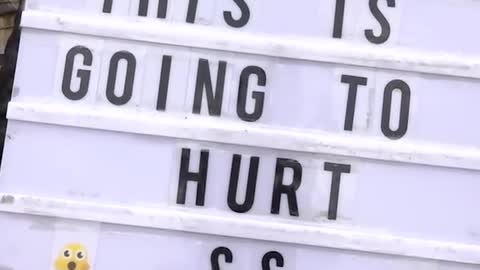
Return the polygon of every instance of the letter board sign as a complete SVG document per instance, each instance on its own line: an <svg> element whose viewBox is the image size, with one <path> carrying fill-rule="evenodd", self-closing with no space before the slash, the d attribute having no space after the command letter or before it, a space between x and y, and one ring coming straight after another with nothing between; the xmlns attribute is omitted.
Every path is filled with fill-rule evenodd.
<svg viewBox="0 0 480 270"><path fill-rule="evenodd" d="M472 0L455 3L446 0L324 1L303 0L296 3L282 1L224 0L212 1L28 0L22 18L22 33L13 96L8 108L8 128L0 180L0 224L6 234L0 248L0 266L16 270L42 268L59 270L122 269L319 269L479 269L480 258L480 216L475 214L480 187L480 130L475 127L479 96L480 60L473 31L480 4Z"/></svg>

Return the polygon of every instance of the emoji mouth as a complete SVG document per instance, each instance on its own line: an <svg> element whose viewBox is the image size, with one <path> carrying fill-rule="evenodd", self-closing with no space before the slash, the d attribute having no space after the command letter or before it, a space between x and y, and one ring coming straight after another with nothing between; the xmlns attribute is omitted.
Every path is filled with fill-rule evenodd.
<svg viewBox="0 0 480 270"><path fill-rule="evenodd" d="M76 268L76 263L72 261L70 262L69 262L67 266L69 270L75 270Z"/></svg>

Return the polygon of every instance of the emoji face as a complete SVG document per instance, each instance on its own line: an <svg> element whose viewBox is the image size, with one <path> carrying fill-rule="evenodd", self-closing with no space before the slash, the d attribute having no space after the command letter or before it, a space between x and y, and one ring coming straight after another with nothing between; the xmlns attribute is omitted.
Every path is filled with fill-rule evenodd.
<svg viewBox="0 0 480 270"><path fill-rule="evenodd" d="M55 261L55 266L56 270L89 270L90 265L89 265L87 252L84 246L80 244L76 243L70 243L65 246L59 253Z"/></svg>

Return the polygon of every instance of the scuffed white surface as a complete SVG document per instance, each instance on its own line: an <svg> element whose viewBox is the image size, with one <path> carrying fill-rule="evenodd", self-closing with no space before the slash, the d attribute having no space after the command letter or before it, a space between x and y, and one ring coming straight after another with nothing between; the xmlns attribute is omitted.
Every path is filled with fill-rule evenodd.
<svg viewBox="0 0 480 270"><path fill-rule="evenodd" d="M195 185L189 185L186 208L203 213L211 209L229 216L232 212L227 205L227 198L231 165L233 154L243 154L239 198L244 194L246 175L248 167L245 159L253 155L261 157L255 203L249 213L237 215L238 219L254 219L258 217L266 217L280 225L291 221L311 223L335 227L360 228L413 238L420 238L476 245L480 243L480 220L478 215L473 215L471 209L478 201L477 191L480 190L479 171L465 170L389 162L324 154L317 154L224 144L127 133L16 121L11 121L0 180L0 192L101 204L155 208L160 211L166 207L179 206L176 204L181 148L192 148L192 171L198 163L199 151L204 148L210 151L208 180L205 207L195 207ZM283 198L279 215L271 215L271 208L276 158L289 158L298 160L303 166L303 180L297 194L300 217L290 217L285 197ZM342 177L338 214L338 219L332 222L326 219L332 175L324 170L324 162L347 163L352 165L352 173ZM287 172L285 182L289 181L291 173Z"/></svg>
<svg viewBox="0 0 480 270"><path fill-rule="evenodd" d="M22 16L22 27L47 30L132 40L226 51L324 62L337 63L359 66L383 68L464 77L480 78L480 58L473 56L465 56L440 52L422 51L405 48L388 48L369 45L362 45L333 40L297 38L283 38L272 36L262 36L251 34L200 26L169 24L160 21L155 22L138 19L127 20L102 16L90 16L74 14L64 14L46 11L26 10Z"/></svg>
<svg viewBox="0 0 480 270"><path fill-rule="evenodd" d="M348 228L342 228L326 225L322 226L310 224L284 223L273 222L267 219L258 218L254 219L240 219L232 215L220 214L212 211L201 213L189 210L172 208L158 209L131 207L104 204L84 203L70 201L10 194L3 194L0 201L0 210L5 212L55 217L145 227L235 237L323 247L385 254L466 263L480 264L480 246L449 242L433 241L409 238L372 231L365 231Z"/></svg>
<svg viewBox="0 0 480 270"><path fill-rule="evenodd" d="M378 1L380 8L390 23L391 29L391 36L387 42L376 47L403 47L419 49L427 51L439 51L459 53L469 55L478 55L480 49L476 28L480 23L478 12L480 8L480 2L476 0L397 0L395 9L387 7L387 1ZM301 37L312 37L326 39L332 39L332 33L336 0L311 0L289 1L267 0L260 1L248 0L251 13L250 21L245 27L238 29L233 29L226 24L223 17L223 11L232 11L236 19L240 14L239 10L234 1L224 0L210 0L199 3L198 7L196 24L221 29L231 29L232 31L253 33L258 36L267 35L276 35L290 38ZM345 21L343 27L343 40L357 44L368 44L364 31L372 28L377 35L380 30L380 25L369 10L369 1L347 1L345 8ZM26 9L50 11L60 13L74 13L82 15L102 15L103 0L78 0L74 1L54 0L29 0ZM151 22L158 21L191 25L185 22L188 0L170 0L167 11L167 18L160 20L156 18L156 9L158 0L150 0L147 20ZM133 21L137 18L139 0L115 0L111 16Z"/></svg>
<svg viewBox="0 0 480 270"><path fill-rule="evenodd" d="M448 269L471 269L475 267L443 261L480 264L479 221L471 209L476 203L477 177L480 166L480 150L464 139L461 146L404 142L389 142L372 138L249 125L189 116L185 119L172 116L132 110L79 107L54 102L42 95L58 90L54 82L42 75L30 85L39 89L21 87L30 74L19 68L20 84L17 79L17 99L11 103L6 165L0 183L0 191L5 193L0 202L0 212L26 214L23 225L38 219L35 215L131 225L150 228L126 228L116 225L105 225L115 232L100 235L101 245L117 247L127 245L146 251L158 248L186 251L182 241L190 240L188 249L198 255L206 246L197 243L222 242L214 234L248 239L228 238L230 244L244 242L242 255L254 248L281 247L290 259L287 265L306 270L315 259L329 263L329 269ZM177 25L138 19L98 17L84 14L30 9L57 6L82 9L88 2L92 12L99 1L73 1L32 0L22 22L27 32L38 34L50 30L69 36L73 33L99 38L127 39L156 45L163 44L218 50L224 53L239 53L307 63L328 63L441 75L433 78L439 86L446 79L464 85L474 85L480 76L480 61L479 57L428 50L421 43L422 51L408 43L405 47L376 46L302 37L290 38L224 30L210 27ZM270 186L261 185L262 200L257 199L252 215L240 216L228 213L222 198L226 180L220 177L222 169L227 168L231 153L236 152L265 155L268 163L279 155L287 155L306 161L306 188L310 193L300 199L301 210L306 212L299 221L284 218L267 217ZM172 188L176 183L177 151L185 145L196 148L213 147L217 162L214 167L215 199L207 199L208 209L182 209L172 206ZM323 205L313 198L325 198L325 175L318 172L322 161L331 159L349 162L359 166L344 183L341 216L337 223L329 223L322 219ZM38 49L28 51L61 64L57 49L67 47L66 43L53 45L34 42ZM35 227L25 231L31 239L39 240L33 247L40 249L51 243L52 230L38 237ZM0 269L14 257L21 270L33 268L24 257L0 255ZM176 266L191 267L193 260L178 260L170 257L162 267ZM145 253L135 252L122 266L148 268L149 264L132 264ZM167 229L175 231L155 239L152 229ZM114 261L100 258L99 268L111 269ZM57 69L51 65L45 65L45 72L51 74ZM424 100L414 108L423 108L430 103ZM203 233L208 236L187 235L183 232ZM8 221L18 221L9 214L3 214ZM173 233L173 239L166 248L165 241ZM15 227L0 221L1 228ZM402 36L396 36L395 41L402 45ZM103 157L101 164L91 157ZM128 257L128 253L116 252L121 257ZM200 23L208 22L208 18L201 17ZM20 253L24 255L25 247L19 246ZM253 269L252 264L238 269ZM451 76L466 77L467 82ZM254 240L277 241L272 244ZM445 42L445 48L451 48L452 43ZM117 43L108 49L123 47ZM322 191L316 196L312 196L312 191ZM143 48L135 52L144 56ZM425 9L425 4L419 4L419 10ZM12 255L11 249L3 253ZM449 96L447 105L454 99ZM79 165L73 171L72 164ZM214 143L233 144L227 146Z"/></svg>
<svg viewBox="0 0 480 270"><path fill-rule="evenodd" d="M191 233L187 232L135 227L92 222L73 221L34 216L27 216L5 213L0 215L0 228L9 228L11 233L3 237L2 242L9 248L0 247L0 265L6 269L25 270L38 268L47 269L52 266L52 253L58 254L58 249L52 240L61 238L82 241L85 235L96 239L98 244L86 241L92 264L98 270L116 269L121 270L142 269L147 270L170 269L181 269L210 270L210 254L216 247L227 246L233 253L233 264L227 264L220 258L222 268L234 270L261 269L261 258L266 252L274 250L280 252L285 258L285 269L295 269L310 270L320 267L331 270L359 269L382 270L400 270L423 269L448 270L471 270L478 269L478 265L392 255L378 254L285 243ZM18 234L30 240L27 246L19 240ZM92 230L93 226L99 228L96 234ZM70 235L64 232L69 229Z"/></svg>
<svg viewBox="0 0 480 270"><path fill-rule="evenodd" d="M323 132L312 132L256 126L224 120L194 116L183 117L147 112L120 110L86 107L77 107L60 103L42 102L14 102L10 102L8 117L13 120L70 126L142 134L231 144L310 153L318 153L392 161L458 168L480 170L480 150L475 147L451 146L438 144L418 143L409 143L401 141L386 141L372 137L334 134Z"/></svg>

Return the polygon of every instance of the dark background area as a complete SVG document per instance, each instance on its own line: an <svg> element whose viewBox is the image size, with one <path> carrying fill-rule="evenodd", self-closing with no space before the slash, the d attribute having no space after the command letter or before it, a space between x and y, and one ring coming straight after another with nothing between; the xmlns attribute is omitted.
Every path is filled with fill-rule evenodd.
<svg viewBox="0 0 480 270"><path fill-rule="evenodd" d="M20 37L20 31L19 26L22 8L22 3L17 0L0 0L0 19L2 23L0 30L3 34L0 43L5 48L0 48L0 98L0 163L3 155L3 149L6 132L7 121L6 117L8 101L10 101L13 84Z"/></svg>

